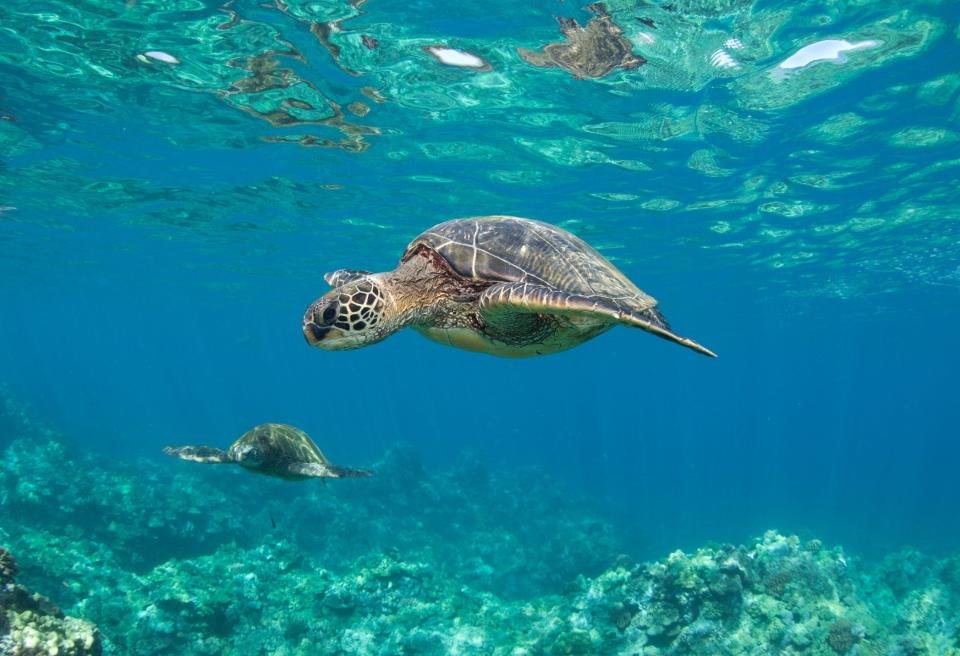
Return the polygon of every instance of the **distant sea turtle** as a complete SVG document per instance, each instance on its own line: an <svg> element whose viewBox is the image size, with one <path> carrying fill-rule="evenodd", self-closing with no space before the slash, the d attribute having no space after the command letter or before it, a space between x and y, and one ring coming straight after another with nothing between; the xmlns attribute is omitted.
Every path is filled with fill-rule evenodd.
<svg viewBox="0 0 960 656"><path fill-rule="evenodd" d="M587 8L598 14L583 27L573 18L557 18L565 41L546 44L539 52L523 48L517 48L518 53L527 63L539 67L560 67L579 79L603 77L618 68L634 69L646 63L645 59L632 53L632 44L624 35L623 30L614 22L602 3L593 3Z"/></svg>
<svg viewBox="0 0 960 656"><path fill-rule="evenodd" d="M196 446L166 447L164 453L185 460L210 464L238 464L251 471L288 480L301 480L313 477L330 477L335 478L371 476L371 472L332 465L305 432L292 426L274 423L265 423L254 427L234 442L226 451L212 447Z"/></svg>
<svg viewBox="0 0 960 656"><path fill-rule="evenodd" d="M306 310L301 327L308 344L328 350L354 349L377 342L408 325L429 338L455 347L509 357L521 357L558 352L575 346L619 324L636 327L715 358L715 354L694 341L673 333L656 307L656 300L641 291L604 257L577 236L550 224L516 217L488 216L443 222L421 234L407 248L396 270L376 274L352 269L325 274L325 281L335 288L317 300Z"/></svg>

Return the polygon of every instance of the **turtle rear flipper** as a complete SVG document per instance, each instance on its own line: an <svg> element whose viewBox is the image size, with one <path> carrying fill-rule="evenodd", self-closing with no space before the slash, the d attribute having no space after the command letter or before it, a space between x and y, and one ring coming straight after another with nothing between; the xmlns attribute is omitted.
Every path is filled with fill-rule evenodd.
<svg viewBox="0 0 960 656"><path fill-rule="evenodd" d="M341 467L329 464L311 463L294 463L287 467L288 471L293 475L309 477L328 478L368 477L374 475L370 471Z"/></svg>
<svg viewBox="0 0 960 656"><path fill-rule="evenodd" d="M717 357L715 353L691 339L673 333L660 313L653 307L635 311L621 308L609 298L587 296L563 291L540 285L521 282L497 283L484 291L480 298L480 308L484 318L494 325L501 323L516 323L516 315L525 313L562 316L587 315L599 315L629 326L640 328L657 336L711 357Z"/></svg>
<svg viewBox="0 0 960 656"><path fill-rule="evenodd" d="M183 460L203 463L208 464L227 464L235 462L226 451L216 448L201 446L194 446L168 447L163 449L164 453L171 456L177 457Z"/></svg>

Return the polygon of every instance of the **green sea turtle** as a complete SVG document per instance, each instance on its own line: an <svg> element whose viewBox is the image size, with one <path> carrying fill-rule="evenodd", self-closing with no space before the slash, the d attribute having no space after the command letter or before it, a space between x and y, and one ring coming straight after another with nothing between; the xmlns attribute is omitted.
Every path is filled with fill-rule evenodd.
<svg viewBox="0 0 960 656"><path fill-rule="evenodd" d="M271 423L265 423L254 427L239 438L226 450L202 446L164 447L164 453L185 460L210 464L238 464L251 471L288 480L301 480L314 477L327 478L361 477L373 475L369 471L333 466L305 432L290 425Z"/></svg>
<svg viewBox="0 0 960 656"><path fill-rule="evenodd" d="M518 53L524 61L534 66L548 68L557 67L569 72L577 79L603 77L618 68L635 69L647 62L644 58L633 53L632 44L624 35L623 30L614 22L602 3L594 3L587 7L596 14L583 28L574 18L557 18L565 41L548 43L539 51L517 48Z"/></svg>
<svg viewBox="0 0 960 656"><path fill-rule="evenodd" d="M612 264L583 240L556 226L534 220L503 216L488 216L447 221L427 230L410 243L395 270L377 274L355 270L341 270L326 274L324 280L334 288L308 307L301 326L308 344L328 350L354 349L377 342L408 325L434 341L469 350L509 357L524 357L566 350L596 336L617 324L637 327L711 357L716 354L692 340L673 333L656 307L656 300L641 291Z"/></svg>

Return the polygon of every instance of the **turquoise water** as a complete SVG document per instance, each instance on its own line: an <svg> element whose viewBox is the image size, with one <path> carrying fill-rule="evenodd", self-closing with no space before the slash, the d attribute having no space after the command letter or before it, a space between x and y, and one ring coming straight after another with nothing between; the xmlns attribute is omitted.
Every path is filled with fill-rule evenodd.
<svg viewBox="0 0 960 656"><path fill-rule="evenodd" d="M714 543L757 545L751 563L786 552L768 530L830 545L791 570L818 571L838 590L849 583L884 609L848 605L859 653L912 653L892 636L928 631L923 654L954 654L960 591L946 575L936 596L920 572L944 572L960 547L956 382L960 276L960 10L955 2L608 2L591 10L573 3L303 2L30 2L9 0L0 7L0 375L3 388L0 536L20 562L20 581L99 627L108 653L623 653L835 653L831 622L806 628L813 646L735 629L724 605L710 643L676 637L698 625L690 609L660 634L637 624L654 602L614 589L616 556L652 563ZM656 300L673 327L720 354L713 361L635 330L618 328L568 352L510 361L436 345L407 329L370 348L334 354L306 347L299 324L305 308L328 289L322 274L345 267L389 272L418 233L448 218L512 214L552 223L583 237ZM386 604L341 606L262 596L259 611L202 603L210 623L178 624L162 614L191 617L162 586L192 572L191 595L244 596L218 566L297 562L293 570L247 572L298 590L344 587L355 576L377 579L381 558L432 574L419 588L397 586L425 626L456 615L488 637L433 627L445 640L401 644L373 625L397 614ZM169 443L226 447L253 425L270 421L299 425L337 464L374 469L373 479L293 483L173 461L160 452ZM617 599L602 627L569 619L579 595ZM485 622L447 603L463 587L496 597ZM766 595L804 618L825 589L811 582L802 595ZM891 619L914 593L940 609L930 621ZM888 570L865 570L844 584L834 564L858 559ZM584 36L603 38L605 58L563 49ZM904 572L917 588L874 588L891 571ZM548 608L572 628L558 637L548 619ZM579 21L566 40L557 17Z"/></svg>

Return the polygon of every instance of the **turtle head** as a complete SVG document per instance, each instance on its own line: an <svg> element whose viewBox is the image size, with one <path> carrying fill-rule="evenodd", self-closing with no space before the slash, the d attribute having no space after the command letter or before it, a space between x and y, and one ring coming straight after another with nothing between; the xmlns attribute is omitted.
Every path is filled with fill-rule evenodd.
<svg viewBox="0 0 960 656"><path fill-rule="evenodd" d="M378 275L352 271L339 271L325 275L325 280L336 287L311 304L305 313L302 324L303 334L309 345L328 350L343 350L359 348L380 341L394 331L386 319L386 298L383 287Z"/></svg>
<svg viewBox="0 0 960 656"><path fill-rule="evenodd" d="M249 443L236 446L233 451L233 456L236 462L245 468L250 469L260 469L263 465L266 459L266 455L260 445L255 443Z"/></svg>

